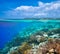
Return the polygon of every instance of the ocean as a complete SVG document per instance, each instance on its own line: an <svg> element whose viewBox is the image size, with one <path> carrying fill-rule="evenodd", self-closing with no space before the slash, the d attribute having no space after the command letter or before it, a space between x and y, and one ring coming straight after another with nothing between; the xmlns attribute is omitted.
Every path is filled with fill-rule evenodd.
<svg viewBox="0 0 60 54"><path fill-rule="evenodd" d="M24 34L24 31L28 33L24 35L28 36L26 35L29 34L27 35L32 34L33 34L33 33L38 31L39 30L44 30L45 31L53 29L60 28L60 20L3 20L1 21L0 22L0 48L4 48L7 43L8 42L12 40L15 36L16 34L20 33L20 35L24 37L23 32Z"/></svg>

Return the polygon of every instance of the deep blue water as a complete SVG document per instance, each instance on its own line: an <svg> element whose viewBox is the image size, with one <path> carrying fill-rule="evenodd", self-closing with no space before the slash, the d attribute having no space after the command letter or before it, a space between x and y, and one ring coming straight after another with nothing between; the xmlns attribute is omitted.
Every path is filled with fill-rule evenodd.
<svg viewBox="0 0 60 54"><path fill-rule="evenodd" d="M48 21L48 20L45 20L45 21L38 21L36 20L35 22L33 19L32 21L26 20L25 21L23 20L23 21L0 21L0 48L4 47L4 45L9 41L17 34L25 28L30 26L36 29L41 27L41 28L44 27L45 28L46 25L46 29L49 26L49 29L50 29L51 25L55 25L52 28L60 28L59 24L60 25L60 21L59 20L56 21L56 20L51 20L51 23L49 22L50 20ZM47 25L48 24L48 25ZM38 27L37 27L38 26ZM39 26L40 26L40 27ZM42 27L41 26L42 26Z"/></svg>
<svg viewBox="0 0 60 54"><path fill-rule="evenodd" d="M29 23L19 22L0 22L0 48L5 47L3 46L15 36L13 35L15 35L19 32L25 27L29 25Z"/></svg>

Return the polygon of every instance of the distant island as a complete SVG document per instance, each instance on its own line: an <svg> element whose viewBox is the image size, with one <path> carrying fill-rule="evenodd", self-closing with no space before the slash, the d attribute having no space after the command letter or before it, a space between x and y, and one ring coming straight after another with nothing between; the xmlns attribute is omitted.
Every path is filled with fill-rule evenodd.
<svg viewBox="0 0 60 54"><path fill-rule="evenodd" d="M25 18L23 19L30 20L60 20L60 18Z"/></svg>

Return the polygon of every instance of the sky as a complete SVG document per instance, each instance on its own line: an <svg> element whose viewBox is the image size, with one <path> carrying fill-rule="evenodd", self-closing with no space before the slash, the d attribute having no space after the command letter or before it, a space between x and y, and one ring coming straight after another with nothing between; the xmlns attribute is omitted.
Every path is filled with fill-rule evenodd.
<svg viewBox="0 0 60 54"><path fill-rule="evenodd" d="M60 0L0 0L0 19L18 19L31 18L60 18Z"/></svg>

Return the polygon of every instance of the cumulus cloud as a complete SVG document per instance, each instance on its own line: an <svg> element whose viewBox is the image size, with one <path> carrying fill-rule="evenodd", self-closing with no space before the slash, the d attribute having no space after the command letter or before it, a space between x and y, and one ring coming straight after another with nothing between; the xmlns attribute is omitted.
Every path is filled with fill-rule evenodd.
<svg viewBox="0 0 60 54"><path fill-rule="evenodd" d="M18 19L16 18L33 18L31 17L36 18L36 17L40 18L44 17L45 19L46 17L53 18L51 17L55 18L53 17L59 18L60 16L60 1L53 2L49 3L44 3L39 1L38 4L38 6L20 6L12 10L10 10L4 13L8 16L7 17L14 18Z"/></svg>

